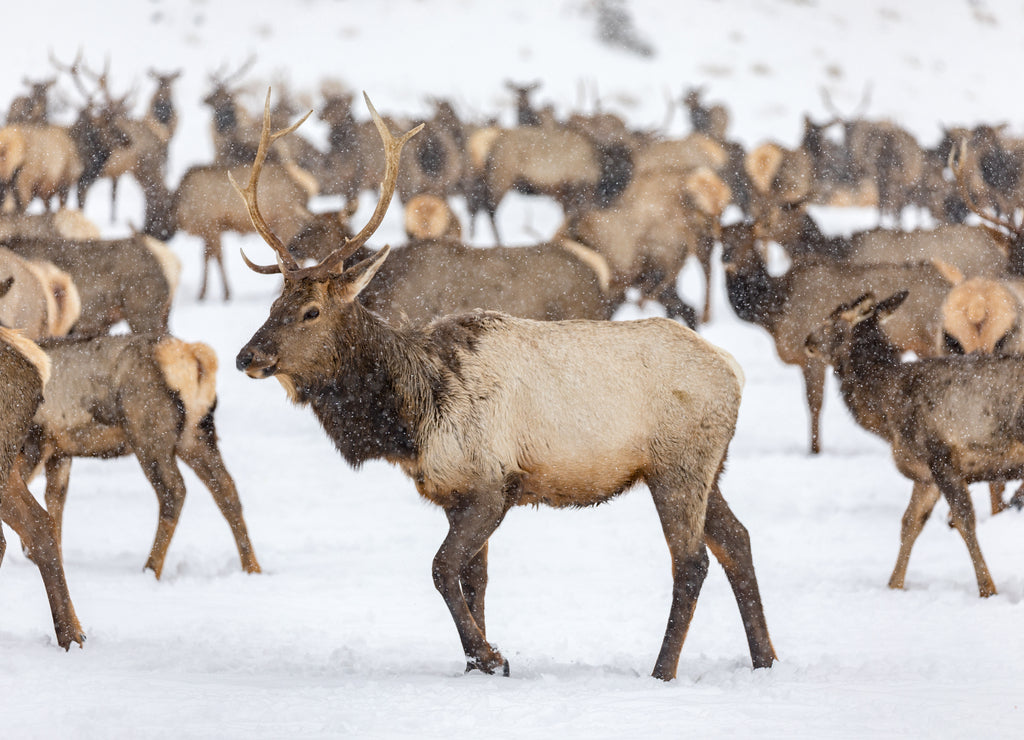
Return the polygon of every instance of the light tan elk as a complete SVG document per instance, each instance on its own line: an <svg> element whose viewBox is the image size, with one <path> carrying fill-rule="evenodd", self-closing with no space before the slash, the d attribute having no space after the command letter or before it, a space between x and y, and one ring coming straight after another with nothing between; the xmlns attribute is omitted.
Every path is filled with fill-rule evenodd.
<svg viewBox="0 0 1024 740"><path fill-rule="evenodd" d="M260 570L252 548L234 481L227 470L217 445L213 414L216 399L215 380L218 361L212 349L201 343L186 343L171 336L135 335L53 340L41 344L52 362L53 372L25 445L25 471L46 465L46 504L59 538L73 457L110 457L134 454L158 498L159 514L156 536L145 566L159 578L186 496L185 484L174 458L184 461L211 492L232 531L244 571L254 573Z"/></svg>
<svg viewBox="0 0 1024 740"><path fill-rule="evenodd" d="M41 200L45 209L50 211L55 195L61 208L66 206L71 189L85 170L77 148L67 128L54 125L15 124L0 129L0 205L10 194L15 211L23 212L36 196Z"/></svg>
<svg viewBox="0 0 1024 740"><path fill-rule="evenodd" d="M396 140L370 106L385 145L387 168L379 202L368 224L349 242L314 266L301 268L261 217L257 196L259 173L271 136L267 117L259 153L243 195L256 227L278 256L278 267L250 266L262 273L284 275L284 287L267 320L237 355L236 366L254 378L277 377L294 402L309 406L350 465L381 457L400 466L414 481L420 494L444 509L450 528L433 562L433 578L455 621L469 668L508 673L508 663L487 640L484 613L488 540L511 507L518 505L584 506L600 503L641 481L649 485L672 557L673 591L669 622L653 675L667 681L675 676L680 652L707 567L706 540L724 565L742 614L754 667L770 666L775 658L763 615L746 531L733 515L719 492L718 481L735 424L743 376L733 358L689 330L665 319L631 322L534 322L488 311L445 317L423 328L395 329L356 300L390 253L387 247L349 269L340 269L346 257L363 245L381 223L394 190L401 147L418 128Z"/></svg>
<svg viewBox="0 0 1024 740"><path fill-rule="evenodd" d="M949 504L952 521L968 548L981 597L993 595L997 591L981 552L968 484L981 481L1001 481L1024 478L1024 361L1019 357L966 356L930 358L913 362L902 361L899 349L888 340L879 324L907 298L906 290L878 302L869 294L840 306L806 339L807 352L821 357L834 366L845 402L859 425L889 442L897 469L914 483L911 499L902 520L900 552L888 586L903 589L911 549L941 494Z"/></svg>
<svg viewBox="0 0 1024 740"><path fill-rule="evenodd" d="M32 417L42 400L44 387L50 375L49 360L39 347L16 331L0 327L0 518L17 533L28 556L38 567L47 594L58 644L67 650L73 642L83 645L85 636L72 604L64 571L59 541L51 519L28 490L17 467L16 458L27 435ZM5 544L0 527L0 561L3 557Z"/></svg>
<svg viewBox="0 0 1024 740"><path fill-rule="evenodd" d="M607 260L612 270L612 300L616 305L622 302L627 288L636 286L644 297L662 302L669 317L682 319L691 327L696 326L697 316L693 308L680 297L677 291L677 277L690 256L697 257L705 276L705 297L702 320L710 318L711 255L719 229L719 218L729 199L729 188L707 167L689 171L671 169L646 171L637 175L615 203L609 208L588 210L566 222L558 234L593 249Z"/></svg>
<svg viewBox="0 0 1024 740"><path fill-rule="evenodd" d="M73 328L71 334L89 336L104 333L120 321L126 321L133 332L163 332L167 329L170 310L180 274L180 261L167 246L153 238L138 234L124 239L12 239L4 245L21 256L33 260L50 262L70 276L79 293L82 305L80 318Z"/></svg>
<svg viewBox="0 0 1024 740"><path fill-rule="evenodd" d="M174 195L172 210L172 222L176 228L200 238L204 244L203 268L198 299L205 300L211 264L215 264L221 275L224 300L230 299L231 291L223 259L221 240L223 232L251 233L253 228L245 209L230 185L229 176L244 177L247 169L241 166L229 167L208 165L191 167L184 174ZM313 216L306 206L311 193L284 164L268 163L261 202L268 221L285 240L291 239Z"/></svg>
<svg viewBox="0 0 1024 740"><path fill-rule="evenodd" d="M66 335L79 319L81 312L81 300L77 289L69 275L55 267L51 262L28 260L5 248L0 247L0 281L10 278L15 282L0 300L0 324L23 332L28 338L36 341L48 337Z"/></svg>

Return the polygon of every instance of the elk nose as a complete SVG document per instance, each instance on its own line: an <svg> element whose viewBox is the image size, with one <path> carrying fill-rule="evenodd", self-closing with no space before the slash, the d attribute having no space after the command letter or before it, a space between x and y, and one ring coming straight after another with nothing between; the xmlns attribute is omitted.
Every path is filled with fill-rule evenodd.
<svg viewBox="0 0 1024 740"><path fill-rule="evenodd" d="M254 353L249 348L243 348L238 354L236 358L236 368L240 371L246 371L247 369L252 363L254 359Z"/></svg>

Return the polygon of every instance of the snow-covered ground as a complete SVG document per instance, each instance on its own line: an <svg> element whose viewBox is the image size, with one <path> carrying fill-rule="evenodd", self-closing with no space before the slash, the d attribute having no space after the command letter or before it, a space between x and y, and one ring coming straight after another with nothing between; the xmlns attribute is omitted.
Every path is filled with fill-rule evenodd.
<svg viewBox="0 0 1024 740"><path fill-rule="evenodd" d="M911 485L895 472L885 445L853 425L830 380L823 423L824 454L810 458L802 384L797 370L779 363L767 334L734 318L716 274L713 321L702 333L737 356L749 380L722 490L751 533L766 613L780 662L770 670L752 671L736 606L720 567L712 565L683 651L678 679L666 685L649 677L663 633L671 589L667 550L648 494L639 488L602 507L580 511L514 510L492 540L487 632L511 662L511 678L465 675L458 637L430 576L430 561L447 528L442 512L421 500L399 471L378 463L353 472L336 454L309 411L290 406L277 383L253 381L233 369L233 357L266 315L279 281L245 271L236 249L244 244L255 259L267 255L258 239L228 236L224 243L238 298L197 304L199 243L183 235L171 241L186 266L171 322L176 335L214 345L221 359L217 421L223 453L239 487L262 575L242 575L228 529L205 489L186 472L190 494L160 582L141 570L157 520L156 500L133 459L75 462L65 519L64 556L72 596L89 638L84 649L57 649L38 571L22 554L12 532L0 576L0 734L9 738L266 737L744 737L1017 737L1023 728L1024 514L988 515L986 490L976 491L980 540L1000 594L981 601L965 548L940 503L914 550L905 592L886 589ZM753 0L628 3L635 29L657 52L647 59L598 43L593 5L583 0L329 2L108 0L104 3L20 3L0 47L0 99L5 106L29 78L49 76L48 50L68 62L80 46L94 67L108 55L114 91L137 85L140 104L151 92L146 68L186 70L175 93L182 121L173 146L172 177L210 156L209 110L198 105L210 73L258 54L250 79L283 79L310 93L327 77L369 92L380 111L423 112L427 95L450 96L463 114L511 119L511 101L502 81L544 81L535 98L565 111L591 108L595 89L605 108L623 113L637 126L662 127L667 97L697 83L733 111L732 131L745 142L797 140L804 112L826 119L822 85L843 112L852 112L870 88L868 116L893 116L930 143L944 124L1024 120L1024 100L1013 85L1024 60L1020 3L914 0L841 3ZM517 197L501 208L503 231L523 241L557 227L557 210L549 203ZM112 235L142 216L138 191L122 185L124 223L108 224L107 186L96 186L86 209ZM400 242L399 220L391 213L378 240ZM832 227L850 229L863 214L830 214ZM695 270L686 270L683 290L700 296ZM667 130L687 131L678 114Z"/></svg>

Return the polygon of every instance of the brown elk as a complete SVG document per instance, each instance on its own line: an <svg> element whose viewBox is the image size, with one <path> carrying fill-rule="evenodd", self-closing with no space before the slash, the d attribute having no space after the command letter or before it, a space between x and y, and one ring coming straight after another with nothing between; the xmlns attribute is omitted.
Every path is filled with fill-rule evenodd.
<svg viewBox="0 0 1024 740"><path fill-rule="evenodd" d="M15 211L23 212L34 198L38 197L46 210L50 210L52 198L57 197L60 207L66 206L72 187L85 170L74 140L67 128L49 124L38 125L15 124L0 128L0 205L10 193Z"/></svg>
<svg viewBox="0 0 1024 740"><path fill-rule="evenodd" d="M204 97L203 102L213 110L213 116L211 132L214 145L214 162L219 165L232 166L250 162L255 151L257 132L254 128L252 118L244 108L237 103L238 91L232 86L247 73L255 61L255 56L251 56L236 70L229 74L223 69L210 74L211 91Z"/></svg>
<svg viewBox="0 0 1024 740"><path fill-rule="evenodd" d="M18 238L7 241L4 246L28 259L50 262L70 276L79 292L82 306L80 319L73 328L72 334L89 336L107 332L115 323L125 320L133 332L162 332L167 330L169 314L181 269L179 258L166 246L153 238L138 234L124 239L72 239L66 238L34 239Z"/></svg>
<svg viewBox="0 0 1024 740"><path fill-rule="evenodd" d="M804 350L804 339L829 314L836 304L871 289L880 293L912 287L911 299L886 325L887 332L902 349L926 356L936 353L935 343L941 327L940 307L951 286L948 274L930 263L898 264L839 265L825 261L795 261L787 272L779 276L771 275L758 248L755 227L748 223L736 223L722 229L723 260L729 301L740 319L762 326L772 336L779 358L785 363L798 366L802 372L810 418L810 452L820 453L820 418L827 365L818 357L810 357Z"/></svg>
<svg viewBox="0 0 1024 740"><path fill-rule="evenodd" d="M968 548L981 597L994 595L996 588L981 553L968 484L981 481L1002 481L1024 477L1024 362L1018 357L969 356L929 358L913 362L902 361L900 350L884 334L880 323L908 297L904 290L878 302L870 293L836 308L806 340L807 352L833 364L845 402L859 425L889 442L897 469L914 483L911 499L902 520L900 552L888 586L903 589L912 547L941 494L949 504L953 523Z"/></svg>
<svg viewBox="0 0 1024 740"><path fill-rule="evenodd" d="M168 335L132 335L50 340L41 344L54 368L41 406L36 411L25 447L24 472L46 465L46 505L59 538L73 457L110 457L134 454L160 502L157 532L145 567L160 577L168 549L187 493L175 457L185 462L211 492L232 531L244 571L254 573L260 570L251 546L235 484L227 470L217 445L213 414L216 401L215 380L218 360L212 349L201 343L187 343Z"/></svg>
<svg viewBox="0 0 1024 740"><path fill-rule="evenodd" d="M67 650L73 642L83 645L85 636L72 604L64 571L60 545L51 519L28 490L18 469L16 458L27 436L31 420L43 397L43 391L50 374L49 360L39 347L16 331L0 327L0 518L17 533L28 556L38 567L47 594L58 644ZM0 561L4 552L4 540L0 532Z"/></svg>
<svg viewBox="0 0 1024 740"><path fill-rule="evenodd" d="M395 328L362 307L357 298L389 255L388 247L342 272L340 265L379 227L394 190L401 147L418 128L396 140L369 106L385 144L387 167L380 200L368 224L350 241L316 265L302 269L261 217L257 196L259 173L271 135L266 116L260 150L243 195L258 231L277 254L277 268L247 263L257 272L284 275L283 292L270 309L270 316L236 357L236 366L254 378L277 377L294 402L310 406L345 459L355 465L379 457L399 465L414 480L419 493L445 510L450 529L433 562L434 581L455 620L469 668L508 672L508 663L486 639L484 611L488 540L512 505L577 506L598 504L642 480L650 487L672 557L674 582L670 620L653 675L667 681L675 676L679 655L707 567L706 540L727 570L744 622L754 666L770 666L775 659L763 615L746 532L727 507L717 485L738 410L743 375L734 359L693 332L665 319L630 322L534 322L487 311L442 318L424 328Z"/></svg>
<svg viewBox="0 0 1024 740"><path fill-rule="evenodd" d="M231 292L223 260L221 241L223 232L251 233L253 228L245 208L238 201L229 180L232 174L242 177L245 171L242 166L228 167L217 165L192 166L184 174L174 194L170 209L172 226L202 239L204 246L203 267L198 299L205 299L211 263L219 269L222 281L224 300L230 299ZM267 166L261 205L265 210L268 220L286 240L298 233L313 216L307 206L311 191L293 175L294 170L286 165L270 162Z"/></svg>
<svg viewBox="0 0 1024 740"><path fill-rule="evenodd" d="M38 81L33 81L26 78L24 82L29 88L29 92L25 95L19 96L13 99L9 107L6 121L8 125L17 123L41 125L49 122L48 109L48 96L50 90L56 82L56 77Z"/></svg>
<svg viewBox="0 0 1024 740"><path fill-rule="evenodd" d="M612 207L588 210L567 221L560 233L602 255L610 264L613 276L611 297L615 304L623 302L628 287L639 288L643 297L660 301L669 316L683 320L691 327L696 326L697 314L677 293L677 277L691 254L700 262L705 278L705 299L702 317L706 321L710 316L710 297L711 255L719 229L719 218L729 199L729 190L717 176L705 167L691 172L671 169L646 171L636 176Z"/></svg>

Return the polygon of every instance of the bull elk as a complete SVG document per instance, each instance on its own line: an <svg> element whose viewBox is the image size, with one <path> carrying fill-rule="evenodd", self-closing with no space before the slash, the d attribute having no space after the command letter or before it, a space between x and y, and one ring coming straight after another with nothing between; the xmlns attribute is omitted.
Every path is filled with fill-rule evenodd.
<svg viewBox="0 0 1024 740"><path fill-rule="evenodd" d="M433 580L453 616L469 668L508 674L508 663L487 640L484 612L488 541L512 506L541 503L559 507L600 504L642 480L650 487L672 558L673 584L669 622L653 675L667 681L675 676L680 652L708 565L705 541L724 565L742 614L754 667L770 666L775 658L763 614L746 532L723 499L717 482L735 426L743 374L731 356L682 326L664 319L629 322L535 322L489 311L444 317L422 328L394 328L356 300L389 255L389 247L347 269L340 269L345 259L362 246L380 225L394 191L401 147L418 129L395 139L366 99L385 147L387 167L379 201L369 222L354 238L313 266L301 268L262 217L256 190L267 146L292 128L271 135L267 115L251 178L241 192L257 230L278 256L277 266L248 265L259 273L284 275L283 288L264 323L237 355L236 366L253 378L277 377L294 403L310 406L343 457L353 466L380 457L401 467L423 497L444 508L450 528L433 561Z"/></svg>
<svg viewBox="0 0 1024 740"><path fill-rule="evenodd" d="M73 642L83 645L85 636L72 604L64 571L59 542L51 519L28 490L18 469L16 458L26 438L33 415L41 402L50 371L49 359L36 344L15 331L0 326L0 518L17 533L28 556L38 567L47 594L58 644L67 650ZM0 561L3 557L5 542L0 531Z"/></svg>

